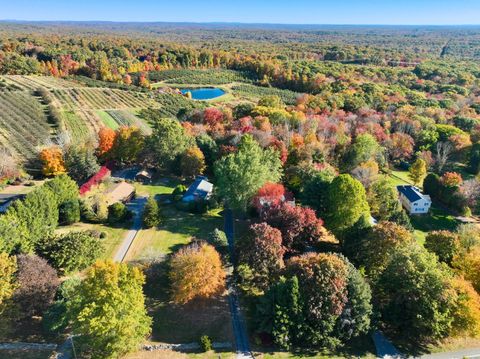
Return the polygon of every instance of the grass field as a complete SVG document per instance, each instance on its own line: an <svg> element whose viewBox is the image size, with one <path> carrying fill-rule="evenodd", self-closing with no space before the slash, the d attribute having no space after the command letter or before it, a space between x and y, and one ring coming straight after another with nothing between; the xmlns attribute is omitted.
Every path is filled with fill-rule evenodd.
<svg viewBox="0 0 480 359"><path fill-rule="evenodd" d="M201 301L195 300L184 305L179 305L170 301L168 270L168 262L165 261L153 264L154 268L150 268L145 287L145 292L147 296L147 305L150 314L153 318L153 323L151 340L154 341L172 343L183 343L198 342L202 335L207 335L211 337L213 341L226 342L233 343L232 330L229 309L226 296L222 295L214 298L206 299Z"/></svg>
<svg viewBox="0 0 480 359"><path fill-rule="evenodd" d="M143 229L139 232L127 256L127 260L134 261L147 261L162 258L175 251L182 246L189 243L193 237L201 239L207 239L209 233L216 228L222 228L223 224L223 220L218 210L211 211L203 215L193 214L177 210L173 205L161 206L163 220L159 228Z"/></svg>
<svg viewBox="0 0 480 359"><path fill-rule="evenodd" d="M56 231L56 233L65 233L73 231L85 231L90 230L95 231L102 232L106 233L106 238L102 239L105 251L102 257L104 259L112 259L118 247L121 243L128 228L112 227L107 225L99 224L81 223L77 223L69 226L59 227Z"/></svg>

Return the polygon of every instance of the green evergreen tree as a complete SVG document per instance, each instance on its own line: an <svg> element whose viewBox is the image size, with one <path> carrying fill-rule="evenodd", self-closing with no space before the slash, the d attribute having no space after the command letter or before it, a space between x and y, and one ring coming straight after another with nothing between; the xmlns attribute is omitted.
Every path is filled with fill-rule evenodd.
<svg viewBox="0 0 480 359"><path fill-rule="evenodd" d="M153 197L149 197L145 206L143 214L143 223L146 228L150 228L158 226L160 223L160 210L157 202Z"/></svg>

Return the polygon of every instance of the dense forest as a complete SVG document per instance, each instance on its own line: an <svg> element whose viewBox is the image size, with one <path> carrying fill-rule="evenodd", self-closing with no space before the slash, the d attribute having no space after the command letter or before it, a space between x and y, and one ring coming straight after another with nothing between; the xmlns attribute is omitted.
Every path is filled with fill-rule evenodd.
<svg viewBox="0 0 480 359"><path fill-rule="evenodd" d="M5 267L5 308L10 325L39 316L49 336L80 333L83 353L113 358L138 349L152 329L152 337L162 340L190 326L170 328L157 311L159 307L183 311L214 306L209 300L223 297L226 276L240 294L251 340L258 350L323 351L333 355L352 347L368 352L371 332L380 330L407 353L417 354L458 338L477 340L480 335L480 86L480 28L438 26L323 26L144 23L4 22L0 24L0 190L36 179L45 181L0 215L0 268ZM133 171L149 179L133 188L147 195L140 233L148 231L148 248L155 256L146 260L135 247L130 266L95 261L103 256L104 237L129 227L133 215L122 202L110 204L105 198L112 181L103 179L111 171ZM103 335L117 325L104 312L89 309L102 289L102 276L115 276L109 289L117 295L103 296L104 306L121 315L117 300L138 310L130 319L139 328L131 338L127 327L116 335ZM39 307L25 282L36 273L27 272L23 283L17 275L31 267L48 271L54 285L45 289L45 305ZM399 192L406 186L428 204L427 211L416 214L399 201ZM235 246L219 228L219 213L235 215L238 232ZM211 180L211 196L186 202L192 180L204 181ZM219 97L201 101L192 97L193 90L207 87L223 91ZM102 322L93 335L84 321ZM78 233L64 228L71 225L95 229ZM201 348L212 349L208 335L202 335ZM34 307L23 318L16 317L24 305ZM57 275L69 276L60 287ZM86 272L86 280L72 274ZM12 331L0 329L0 338ZM224 272L231 265L234 273Z"/></svg>

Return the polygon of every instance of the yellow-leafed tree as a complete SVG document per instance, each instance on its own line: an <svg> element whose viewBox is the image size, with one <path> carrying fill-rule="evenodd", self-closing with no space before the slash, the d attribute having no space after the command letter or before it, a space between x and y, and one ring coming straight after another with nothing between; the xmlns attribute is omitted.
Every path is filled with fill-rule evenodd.
<svg viewBox="0 0 480 359"><path fill-rule="evenodd" d="M171 263L170 277L172 285L172 298L174 302L183 304L197 298L209 298L223 292L226 274L223 267L219 253L211 246L205 243L193 243L177 252L173 257Z"/></svg>
<svg viewBox="0 0 480 359"><path fill-rule="evenodd" d="M40 159L43 165L42 171L45 176L55 176L66 172L63 156L62 150L58 147L50 147L43 149L40 153Z"/></svg>

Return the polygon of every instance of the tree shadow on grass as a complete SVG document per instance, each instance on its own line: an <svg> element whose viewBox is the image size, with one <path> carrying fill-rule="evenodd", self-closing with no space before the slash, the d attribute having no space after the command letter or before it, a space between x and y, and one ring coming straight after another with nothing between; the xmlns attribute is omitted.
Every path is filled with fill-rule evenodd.
<svg viewBox="0 0 480 359"><path fill-rule="evenodd" d="M227 298L225 295L205 300L195 300L184 305L173 303L170 299L170 282L168 277L169 265L168 259L162 262L152 263L146 271L146 276L145 293L147 296L147 305L149 312L153 319L152 332L151 340L170 343L182 343L197 342L203 334L211 337L213 341L227 341L232 342L232 337L230 316Z"/></svg>
<svg viewBox="0 0 480 359"><path fill-rule="evenodd" d="M291 350L290 353L301 358L306 358L322 356L326 358L334 356L336 357L357 358L376 355L375 347L370 335L366 334L350 340L344 345L333 350L308 348L299 348ZM253 347L254 351L264 354L270 354L274 355L275 353L281 351L277 348L271 347Z"/></svg>

